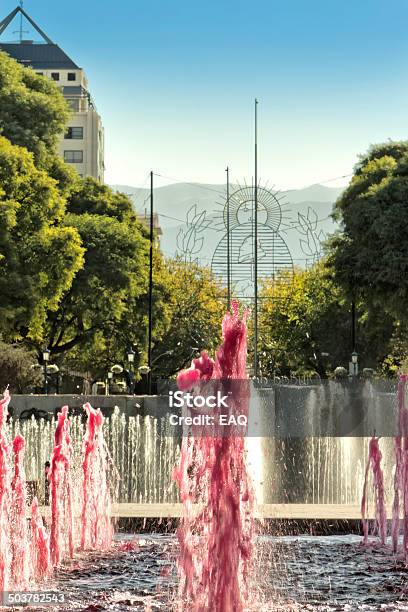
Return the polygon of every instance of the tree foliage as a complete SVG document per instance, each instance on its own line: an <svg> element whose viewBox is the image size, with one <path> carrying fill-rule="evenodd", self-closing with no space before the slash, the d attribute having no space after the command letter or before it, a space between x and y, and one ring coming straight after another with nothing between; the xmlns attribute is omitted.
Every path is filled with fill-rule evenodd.
<svg viewBox="0 0 408 612"><path fill-rule="evenodd" d="M131 201L126 195L112 190L109 186L100 183L91 177L86 177L82 181L78 181L72 190L68 199L67 206L68 212L78 215L84 214L103 215L114 218L121 222L127 220L135 222L136 218ZM139 231L143 230L140 225Z"/></svg>
<svg viewBox="0 0 408 612"><path fill-rule="evenodd" d="M405 281L408 273L408 244L406 240L406 233L408 213L408 142L389 142L372 148L360 161L350 184L337 202L335 214L341 225L341 231L329 241L330 260L335 270L337 280L351 298L364 300L374 308L381 308L395 318L406 319L408 303L408 285Z"/></svg>
<svg viewBox="0 0 408 612"><path fill-rule="evenodd" d="M36 355L22 346L15 346L0 341L0 389L4 390L7 386L12 394L19 393L26 393L30 391L35 387L41 384L42 380L42 373L40 369L33 367L36 363Z"/></svg>
<svg viewBox="0 0 408 612"><path fill-rule="evenodd" d="M161 338L155 340L153 352L153 375L158 378L166 378L172 376L191 362L192 357L202 350L214 351L220 343L221 335L221 322L226 310L226 292L212 274L211 270L194 263L187 263L179 259L170 259L165 262L162 278L162 283L167 289L168 296L167 309L168 320L167 328Z"/></svg>
<svg viewBox="0 0 408 612"><path fill-rule="evenodd" d="M326 377L338 366L348 366L352 350L351 337L351 321L350 304L344 291L335 283L331 270L323 260L308 270L296 269L292 285L285 272L275 280L264 281L261 291L259 326L260 349L260 366L264 376L316 373L322 377ZM363 303L358 303L358 342L357 347L361 362L367 367L374 367L380 363L386 354L387 346L392 329L392 322L380 312L368 312Z"/></svg>
<svg viewBox="0 0 408 612"><path fill-rule="evenodd" d="M68 105L54 82L37 74L32 70L24 67L4 53L0 52L0 133L14 144L24 147L35 154L36 160L47 154L47 150L55 150L59 137L64 131L70 112Z"/></svg>
<svg viewBox="0 0 408 612"><path fill-rule="evenodd" d="M50 350L55 354L61 354L78 345L82 346L93 341L96 335L115 334L122 321L130 316L129 309L133 301L147 291L147 268L148 244L137 223L121 222L114 218L105 215L87 214L78 215L68 214L65 219L66 226L75 228L81 238L85 253L84 267L76 274L71 285L62 298L59 309L49 314L48 341Z"/></svg>
<svg viewBox="0 0 408 612"><path fill-rule="evenodd" d="M73 228L63 223L65 210L64 201L53 179L34 165L33 156L24 149L11 144L4 137L0 137L0 293L2 297L0 304L0 331L7 337L13 338L22 337L37 339L41 337L47 311L55 311L64 293L70 286L75 275L82 265L83 255L79 233Z"/></svg>

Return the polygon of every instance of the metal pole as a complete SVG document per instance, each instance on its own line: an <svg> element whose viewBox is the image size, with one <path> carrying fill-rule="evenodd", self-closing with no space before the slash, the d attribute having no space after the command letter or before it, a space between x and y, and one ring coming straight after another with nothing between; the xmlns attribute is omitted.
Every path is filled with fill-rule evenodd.
<svg viewBox="0 0 408 612"><path fill-rule="evenodd" d="M227 183L226 187L227 191L227 281L228 291L227 306L227 310L230 311L231 299L231 271L230 248L230 213L229 190L229 168L228 165L226 169L227 177Z"/></svg>
<svg viewBox="0 0 408 612"><path fill-rule="evenodd" d="M151 372L152 358L152 305L153 297L152 293L153 287L153 247L154 235L153 214L154 210L153 191L153 171L151 171L150 176L151 181L150 182L150 243L149 266L149 312L148 335L148 365L149 369L148 376L148 394L151 395L152 385L152 377Z"/></svg>
<svg viewBox="0 0 408 612"><path fill-rule="evenodd" d="M44 361L44 394L47 395L48 393L48 388L47 371L47 363L48 362Z"/></svg>
<svg viewBox="0 0 408 612"><path fill-rule="evenodd" d="M255 98L255 137L254 160L255 164L254 179L254 241L254 375L256 379L258 376L258 158L257 135L258 128L257 113L258 100Z"/></svg>
<svg viewBox="0 0 408 612"><path fill-rule="evenodd" d="M353 299L351 306L351 316L352 322L351 320L352 344L352 352L356 352L356 311L355 302Z"/></svg>

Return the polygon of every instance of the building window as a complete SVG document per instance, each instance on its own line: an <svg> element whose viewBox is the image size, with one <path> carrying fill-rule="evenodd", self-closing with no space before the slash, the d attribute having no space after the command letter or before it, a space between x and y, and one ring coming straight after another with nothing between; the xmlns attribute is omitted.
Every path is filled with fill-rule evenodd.
<svg viewBox="0 0 408 612"><path fill-rule="evenodd" d="M64 161L68 163L83 163L83 151L79 150L65 150L64 153Z"/></svg>
<svg viewBox="0 0 408 612"><path fill-rule="evenodd" d="M51 79L55 81L59 81L60 79L60 73L58 72L52 72L51 75Z"/></svg>
<svg viewBox="0 0 408 612"><path fill-rule="evenodd" d="M76 81L76 73L68 72L68 81Z"/></svg>
<svg viewBox="0 0 408 612"><path fill-rule="evenodd" d="M37 74L41 76L43 76L43 72L38 72L37 70Z"/></svg>
<svg viewBox="0 0 408 612"><path fill-rule="evenodd" d="M68 127L65 135L65 139L83 139L83 127Z"/></svg>
<svg viewBox="0 0 408 612"><path fill-rule="evenodd" d="M80 101L79 98L66 98L66 100L74 112L79 112L80 105L79 104Z"/></svg>

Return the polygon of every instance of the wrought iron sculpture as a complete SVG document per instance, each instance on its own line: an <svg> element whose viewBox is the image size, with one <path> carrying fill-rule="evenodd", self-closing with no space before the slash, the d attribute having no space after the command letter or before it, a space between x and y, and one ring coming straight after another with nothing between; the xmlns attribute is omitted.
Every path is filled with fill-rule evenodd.
<svg viewBox="0 0 408 612"><path fill-rule="evenodd" d="M198 263L198 256L202 249L204 241L203 233L211 224L211 220L206 218L206 212L204 211L197 213L197 204L194 204L187 212L185 227L180 229L177 236L177 243L178 253L186 262L191 263L193 262Z"/></svg>
<svg viewBox="0 0 408 612"><path fill-rule="evenodd" d="M226 285L228 281L228 254L227 249L228 237L226 231L229 219L230 275L230 280L234 296L243 299L252 299L254 294L254 186L245 185L239 187L231 193L230 197L223 205L222 217L223 235L216 248L212 260L212 270ZM283 226L283 215L281 202L276 193L263 187L258 187L258 278L277 279L284 272L284 281L291 285L293 281L293 261L287 245L280 232Z"/></svg>
<svg viewBox="0 0 408 612"><path fill-rule="evenodd" d="M309 206L306 215L298 212L298 231L303 236L300 240L300 246L303 253L306 257L306 266L315 264L322 256L322 244L327 235L323 231L318 229L318 217L316 211Z"/></svg>

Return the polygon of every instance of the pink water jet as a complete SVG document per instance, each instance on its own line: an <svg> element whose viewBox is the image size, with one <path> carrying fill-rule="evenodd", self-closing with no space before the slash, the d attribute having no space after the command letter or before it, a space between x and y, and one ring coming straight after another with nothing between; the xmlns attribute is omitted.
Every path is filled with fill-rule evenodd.
<svg viewBox="0 0 408 612"><path fill-rule="evenodd" d="M392 516L391 537L393 550L396 554L398 548L401 522L400 515L403 514L403 542L402 551L406 563L408 563L408 412L406 404L406 386L408 374L401 374L398 383L397 398L398 404L397 427L397 434L394 440L395 463L394 484L394 496L392 508ZM376 516L381 543L385 544L386 534L386 520L384 486L381 465L381 454L378 444L378 439L373 438L370 443L370 449L363 492L362 509L364 539L367 543L368 533L368 528L365 516L367 489L367 481L369 465L373 467L376 506Z"/></svg>
<svg viewBox="0 0 408 612"><path fill-rule="evenodd" d="M31 555L33 574L34 578L38 581L44 579L50 572L52 567L51 563L50 546L50 542L49 537L44 526L42 518L40 514L38 501L37 497L34 497L31 506Z"/></svg>
<svg viewBox="0 0 408 612"><path fill-rule="evenodd" d="M368 524L367 513L368 507L367 490L370 471L370 466L373 476L373 481L375 508L375 515L378 532L381 544L385 545L387 534L387 518L385 500L384 479L381 464L382 458L382 454L379 447L379 438L374 437L370 440L369 447L369 455L366 467L361 506L361 511L364 539L364 543L368 544Z"/></svg>
<svg viewBox="0 0 408 612"><path fill-rule="evenodd" d="M29 569L29 545L26 513L27 499L27 490L24 466L24 461L25 441L23 435L17 434L13 442L14 464L14 473L12 485L11 522L12 526L11 545L12 556L11 569L11 574L12 584L22 589L26 588L28 583L29 577L28 573Z"/></svg>
<svg viewBox="0 0 408 612"><path fill-rule="evenodd" d="M0 591L7 591L9 587L11 560L10 533L9 511L10 507L11 497L10 460L10 445L7 440L6 431L6 426L8 411L8 406L10 402L10 396L8 390L5 390L3 399L0 400Z"/></svg>
<svg viewBox="0 0 408 612"><path fill-rule="evenodd" d="M394 552L397 552L400 527L400 516L401 508L403 512L403 549L405 561L408 561L408 413L406 405L406 385L408 374L401 374L399 379L397 396L398 400L398 412L397 435L394 440L395 460L394 491L392 526L392 543Z"/></svg>
<svg viewBox="0 0 408 612"><path fill-rule="evenodd" d="M111 501L107 478L107 453L102 430L104 418L100 409L96 410L87 402L84 407L88 416L86 432L84 437L82 466L83 470L83 496L81 518L81 550L91 549L106 550L112 545L113 530L110 517Z"/></svg>
<svg viewBox="0 0 408 612"><path fill-rule="evenodd" d="M74 552L73 531L72 494L71 464L72 450L69 429L68 406L64 406L58 414L58 421L54 436L54 446L51 457L51 463L48 473L48 477L50 484L51 506L51 527L50 544L51 560L53 565L59 565L64 556L73 557Z"/></svg>
<svg viewBox="0 0 408 612"><path fill-rule="evenodd" d="M182 522L178 530L180 548L179 569L181 606L196 612L242 612L247 601L252 552L253 522L253 491L245 459L245 434L232 425L222 430L216 425L210 425L203 430L193 426L183 438L179 465L173 474L179 486L183 510ZM177 380L180 389L202 394L221 389L224 395L229 395L228 415L248 414L249 396L249 383L246 370L247 330L246 324L247 312L239 319L238 303L234 300L231 314L227 313L222 322L223 342L213 362L204 351L199 359L194 359L189 369L180 373ZM212 414L216 421L222 409L217 407Z"/></svg>

